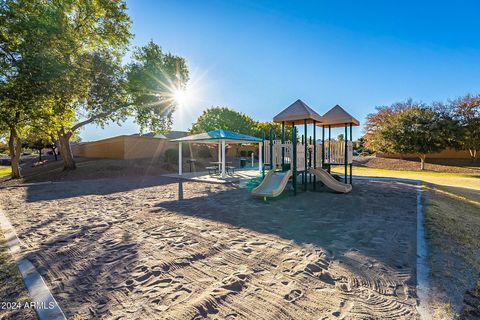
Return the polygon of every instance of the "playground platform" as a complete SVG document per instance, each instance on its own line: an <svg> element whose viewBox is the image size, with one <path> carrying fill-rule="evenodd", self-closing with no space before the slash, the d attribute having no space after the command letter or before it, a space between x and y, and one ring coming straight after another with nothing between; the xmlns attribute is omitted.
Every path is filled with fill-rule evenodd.
<svg viewBox="0 0 480 320"><path fill-rule="evenodd" d="M245 181L249 180L256 177L260 176L261 174L258 170L251 169L247 170L237 170L232 174L228 174L224 179L218 174L210 175L207 171L195 172L187 172L180 175L176 173L162 175L162 176L171 178L175 178L184 180L202 182L223 184L228 183L233 183Z"/></svg>

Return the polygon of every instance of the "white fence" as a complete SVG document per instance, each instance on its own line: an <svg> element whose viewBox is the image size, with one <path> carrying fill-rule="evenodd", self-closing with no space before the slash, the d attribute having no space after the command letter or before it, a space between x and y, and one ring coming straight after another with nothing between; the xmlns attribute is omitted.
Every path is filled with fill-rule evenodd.
<svg viewBox="0 0 480 320"><path fill-rule="evenodd" d="M282 144L281 140L272 140L273 145L272 164L270 164L270 140L265 140L263 145L264 151L264 163L271 165L270 168L280 169L282 165L282 148L284 152L283 159L285 164L292 164L292 153L293 149L292 144L289 140ZM345 141L330 140L325 142L325 164L344 164L345 150ZM314 158L313 151L313 145L309 145L308 148L309 154L305 155L305 145L298 143L297 146L297 152L296 156L297 170L301 171L305 170L305 157L311 156L312 167L313 165ZM316 167L322 167L322 144L316 144ZM349 140L347 143L347 162L348 164L352 163L353 157L353 149L352 144Z"/></svg>
<svg viewBox="0 0 480 320"><path fill-rule="evenodd" d="M345 150L345 141L330 140L332 141L325 140L325 164L344 164ZM347 162L348 164L352 163L353 159L353 147L351 141L347 141Z"/></svg>

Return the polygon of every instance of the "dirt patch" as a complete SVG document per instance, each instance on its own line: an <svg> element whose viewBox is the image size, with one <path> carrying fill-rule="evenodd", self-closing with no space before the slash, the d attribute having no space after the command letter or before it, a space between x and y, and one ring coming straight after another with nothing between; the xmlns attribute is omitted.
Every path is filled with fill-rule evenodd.
<svg viewBox="0 0 480 320"><path fill-rule="evenodd" d="M89 179L97 179L119 177L153 177L168 173L177 172L179 167L175 164L171 164L162 159L146 159L124 160L84 158L75 158L77 169L72 171L63 171L63 163L61 159L57 161L50 159L48 163L44 165L36 167L32 167L32 163L36 160L26 160L22 167L22 171L23 179L12 181L5 177L0 180L3 185L8 185L22 183L53 181L73 181ZM205 167L201 161L194 165L193 170L201 170ZM188 172L190 164L184 163L184 170Z"/></svg>
<svg viewBox="0 0 480 320"><path fill-rule="evenodd" d="M331 319L416 319L415 271L416 263L416 186L397 182L365 181L357 182L351 194L335 194L321 188L316 192L301 192L294 198L289 190L278 199L265 203L233 185L218 185L157 179L117 178L2 190L0 196L20 238L27 258L31 260L45 279L66 315L90 318L137 318L192 319L208 318L229 319L317 319L321 315Z"/></svg>

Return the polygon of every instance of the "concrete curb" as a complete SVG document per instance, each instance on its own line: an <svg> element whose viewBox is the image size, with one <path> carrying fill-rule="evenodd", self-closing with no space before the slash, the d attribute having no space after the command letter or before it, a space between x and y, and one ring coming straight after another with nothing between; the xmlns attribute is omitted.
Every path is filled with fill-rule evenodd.
<svg viewBox="0 0 480 320"><path fill-rule="evenodd" d="M20 245L20 241L15 232L9 220L0 208L0 226L4 233L9 249L15 260L18 268L23 278L24 283L32 299L33 305L39 319L42 320L65 320L66 318L63 312L54 298L41 276L31 262L27 259L19 259Z"/></svg>
<svg viewBox="0 0 480 320"><path fill-rule="evenodd" d="M393 181L411 183L417 185L417 195L416 200L417 204L416 217L417 215L416 242L416 281L417 283L416 288L418 300L417 310L423 320L428 320L432 319L429 312L427 300L428 300L428 293L429 289L428 276L429 270L427 262L427 248L425 235L424 218L423 202L422 181L418 180L397 178L373 177L352 177L356 180Z"/></svg>

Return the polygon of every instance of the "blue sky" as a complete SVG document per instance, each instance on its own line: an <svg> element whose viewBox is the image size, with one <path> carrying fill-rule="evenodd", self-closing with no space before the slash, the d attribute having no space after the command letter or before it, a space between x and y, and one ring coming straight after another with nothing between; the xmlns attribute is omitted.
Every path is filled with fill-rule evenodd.
<svg viewBox="0 0 480 320"><path fill-rule="evenodd" d="M211 106L227 106L243 112L257 120L268 121L292 102L299 98L321 114L338 103L363 123L366 115L379 105L386 105L409 98L426 102L443 101L468 93L480 93L480 26L477 15L480 10L480 2L471 1L254 1L226 0L222 1L144 0L127 0L135 36L131 45L143 45L153 38L164 50L187 58L192 78L192 100L175 113L173 129L187 130L202 111ZM121 127L111 125L102 130L90 125L80 133L84 141L138 132L138 127L130 120ZM362 130L360 126L354 130L354 138L359 137Z"/></svg>

